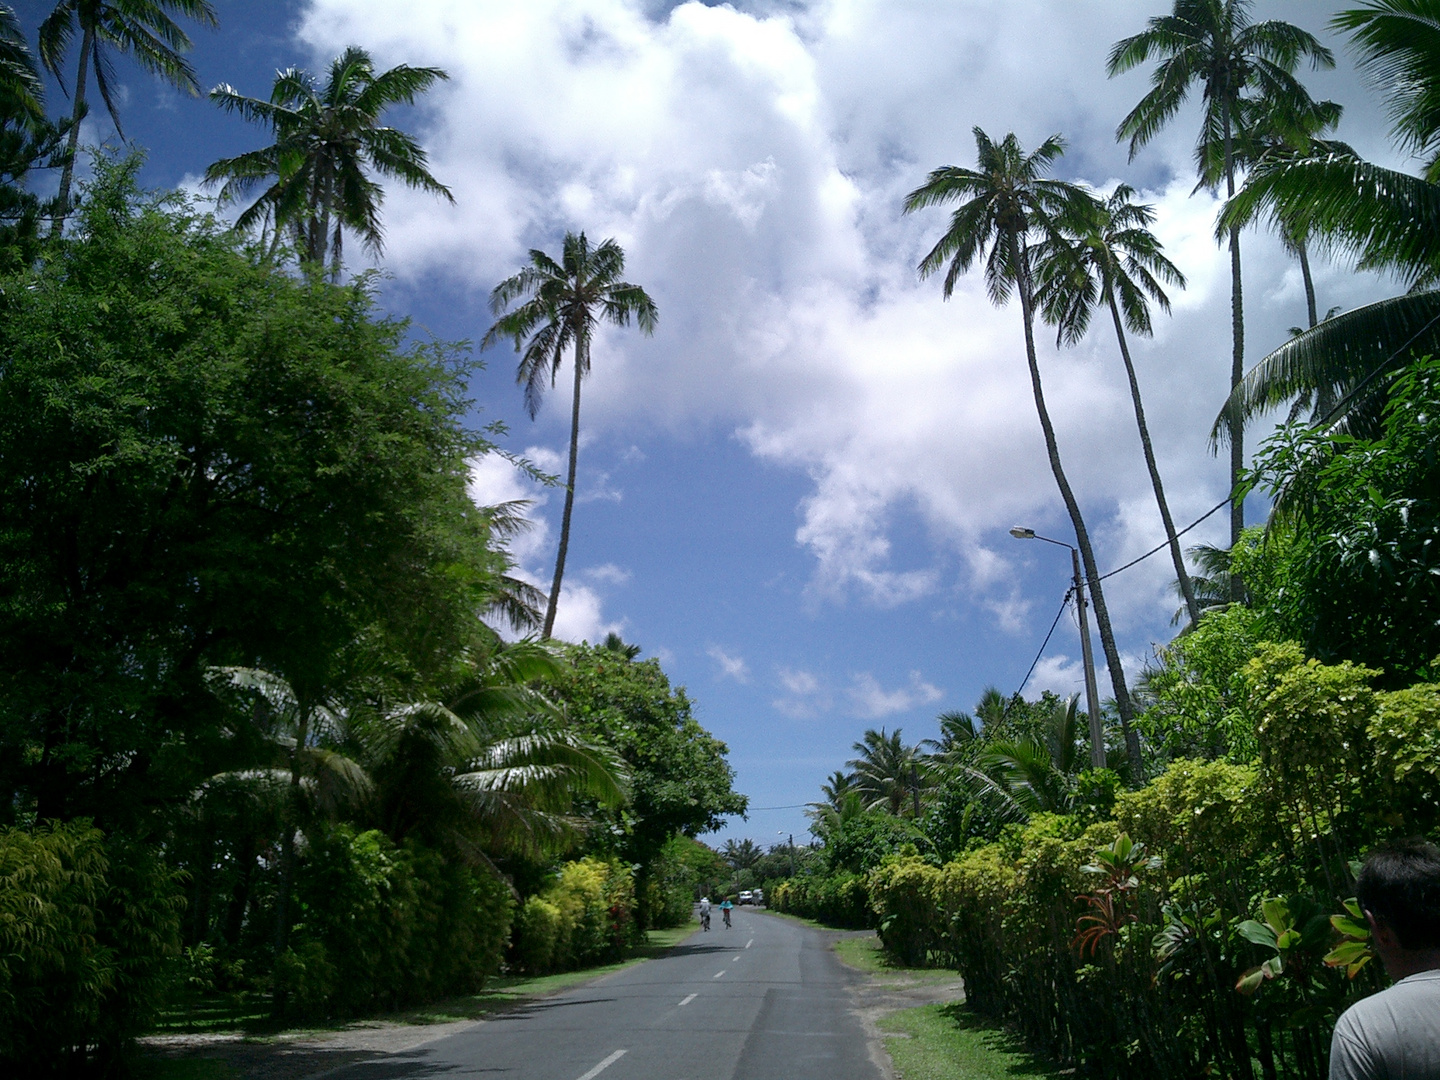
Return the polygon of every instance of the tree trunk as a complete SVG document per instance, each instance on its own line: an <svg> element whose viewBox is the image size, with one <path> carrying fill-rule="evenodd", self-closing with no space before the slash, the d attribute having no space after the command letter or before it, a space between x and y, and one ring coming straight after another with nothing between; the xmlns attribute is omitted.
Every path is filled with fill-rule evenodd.
<svg viewBox="0 0 1440 1080"><path fill-rule="evenodd" d="M1231 227L1229 237L1229 244L1232 280L1232 361L1230 389L1232 395L1243 379L1244 346L1243 298L1239 228ZM1243 498L1236 496L1244 466L1243 423L1235 416L1230 423L1231 540L1232 549L1238 543L1244 527ZM1228 98L1221 107L1224 141L1224 163L1228 198L1234 198L1235 187L1230 108ZM1232 597L1238 601L1242 584L1238 578L1232 578Z"/></svg>
<svg viewBox="0 0 1440 1080"><path fill-rule="evenodd" d="M1041 425L1052 470L1073 525L1087 576L1091 602L1108 667L1128 754L1137 781L1143 774L1138 736L1132 725L1132 708L1100 583L1098 569L1080 508L1069 484L1060 459L1057 442L1044 397L1033 333L1033 304L1025 252L1014 234L1009 237L1013 264L1016 268L1024 324L1025 342L1034 398Z"/></svg>
<svg viewBox="0 0 1440 1080"><path fill-rule="evenodd" d="M1192 625L1199 625L1200 610L1195 598L1192 584L1185 565L1172 517L1166 499L1143 409L1142 398L1117 303L1112 291L1107 297L1117 335L1117 339L1129 382L1136 419L1143 450L1171 553L1174 566Z"/></svg>
<svg viewBox="0 0 1440 1080"><path fill-rule="evenodd" d="M578 439L580 416L581 384L584 370L583 360L586 352L586 339L582 333L576 336L574 364L574 380L572 406L572 418L567 481L556 565L541 637L542 641L550 639L554 625L567 553L573 506L578 456Z"/></svg>
<svg viewBox="0 0 1440 1080"><path fill-rule="evenodd" d="M52 224L52 236L59 236L63 230L65 220L68 215L75 157L77 153L81 119L86 113L86 95L88 66L94 47L94 29L86 28L82 38L72 114L72 125L67 137L67 150L61 174L57 203L57 212Z"/></svg>
<svg viewBox="0 0 1440 1080"><path fill-rule="evenodd" d="M1318 323L1318 315L1316 295L1308 254L1307 245L1305 239L1294 239L1293 241L1300 266L1306 295L1308 322L1309 328L1314 328Z"/></svg>
<svg viewBox="0 0 1440 1080"><path fill-rule="evenodd" d="M288 818L285 824L281 850L280 869L276 906L275 953L278 957L286 949L289 926L288 910L294 875L295 847L301 804L301 779L300 757L308 737L309 707L302 700L299 704L299 718L295 746L290 755L290 776Z"/></svg>

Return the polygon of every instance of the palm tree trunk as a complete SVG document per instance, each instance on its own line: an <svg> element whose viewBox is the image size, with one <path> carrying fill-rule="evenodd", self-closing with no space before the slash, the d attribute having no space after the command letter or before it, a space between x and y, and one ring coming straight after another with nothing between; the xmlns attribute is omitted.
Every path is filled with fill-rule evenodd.
<svg viewBox="0 0 1440 1080"><path fill-rule="evenodd" d="M1318 316L1316 294L1308 254L1307 245L1304 239L1295 239L1293 242L1301 269L1307 302L1308 326L1313 329L1318 323Z"/></svg>
<svg viewBox="0 0 1440 1080"><path fill-rule="evenodd" d="M300 757L308 737L309 708L305 701L300 701L295 747L291 750L288 818L282 838L280 865L280 879L278 884L276 904L275 953L277 957L284 952L287 944L289 925L288 907L293 884L295 857L295 843L298 831L301 802L301 779Z"/></svg>
<svg viewBox="0 0 1440 1080"><path fill-rule="evenodd" d="M1200 611L1194 595L1193 585L1187 572L1173 521L1166 499L1144 413L1142 400L1120 313L1112 291L1107 297L1115 327L1117 339L1129 382L1134 410L1143 450L1171 553L1174 566L1192 625L1199 625Z"/></svg>
<svg viewBox="0 0 1440 1080"><path fill-rule="evenodd" d="M52 224L52 236L60 236L68 212L73 178L74 162L77 153L81 119L86 113L86 95L88 66L94 47L94 30L87 27L82 37L72 113L72 125L67 137L67 152L63 163L57 202L57 212Z"/></svg>
<svg viewBox="0 0 1440 1080"><path fill-rule="evenodd" d="M1232 281L1232 364L1230 390L1232 395L1243 379L1244 341L1243 298L1239 227L1231 227L1229 241ZM1236 497L1244 467L1243 424L1236 415L1231 417L1230 428L1231 535L1231 547L1237 545L1244 527L1243 498ZM1233 199L1235 192L1233 146L1229 98L1221 105L1224 137L1224 163L1228 197ZM1237 600L1240 583L1238 577L1232 581L1232 590Z"/></svg>
<svg viewBox="0 0 1440 1080"><path fill-rule="evenodd" d="M1100 581L1100 576L1081 511L1062 466L1058 450L1058 445L1045 401L1033 334L1033 303L1026 258L1014 234L1010 237L1012 264L1016 267L1024 328L1026 348L1034 398L1044 437L1052 471L1072 521L1084 565L1098 630L1105 655L1128 754L1136 781L1143 777L1143 770L1138 735L1132 727L1133 712Z"/></svg>
<svg viewBox="0 0 1440 1080"><path fill-rule="evenodd" d="M574 380L572 406L572 418L567 481L556 565L541 636L542 641L550 639L556 615L568 546L573 507L578 456L578 439L580 415L581 385L584 367L583 362L586 340L584 334L578 334L576 338L574 364Z"/></svg>

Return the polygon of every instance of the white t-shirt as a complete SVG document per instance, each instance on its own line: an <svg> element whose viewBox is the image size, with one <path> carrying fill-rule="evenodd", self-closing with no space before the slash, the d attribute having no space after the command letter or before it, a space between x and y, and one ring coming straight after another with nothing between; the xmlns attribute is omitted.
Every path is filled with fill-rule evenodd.
<svg viewBox="0 0 1440 1080"><path fill-rule="evenodd" d="M708 914L711 909L711 905L709 899L701 899L699 906L700 912L703 914Z"/></svg>
<svg viewBox="0 0 1440 1080"><path fill-rule="evenodd" d="M1342 1014L1333 1033L1328 1080L1440 1080L1440 969L1432 969L1404 978L1386 990L1361 1000Z"/></svg>

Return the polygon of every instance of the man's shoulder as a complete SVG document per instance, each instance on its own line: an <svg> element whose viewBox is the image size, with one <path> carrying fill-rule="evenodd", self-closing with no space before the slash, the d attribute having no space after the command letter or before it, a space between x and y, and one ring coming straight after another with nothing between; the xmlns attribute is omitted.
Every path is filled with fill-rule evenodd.
<svg viewBox="0 0 1440 1080"><path fill-rule="evenodd" d="M1380 992L1361 999L1343 1013L1336 1025L1332 1047L1332 1077L1387 1076L1440 1077L1440 969L1411 976Z"/></svg>

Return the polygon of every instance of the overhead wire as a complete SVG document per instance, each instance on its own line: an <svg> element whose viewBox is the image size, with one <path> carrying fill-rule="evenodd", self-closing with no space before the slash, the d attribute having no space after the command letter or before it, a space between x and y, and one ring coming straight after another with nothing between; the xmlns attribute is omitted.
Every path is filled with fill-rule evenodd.
<svg viewBox="0 0 1440 1080"><path fill-rule="evenodd" d="M1074 592L1073 588L1066 591L1060 607L1026 675L1017 688L1016 695L1017 697L1028 682L1044 652L1060 620L1071 601Z"/></svg>

